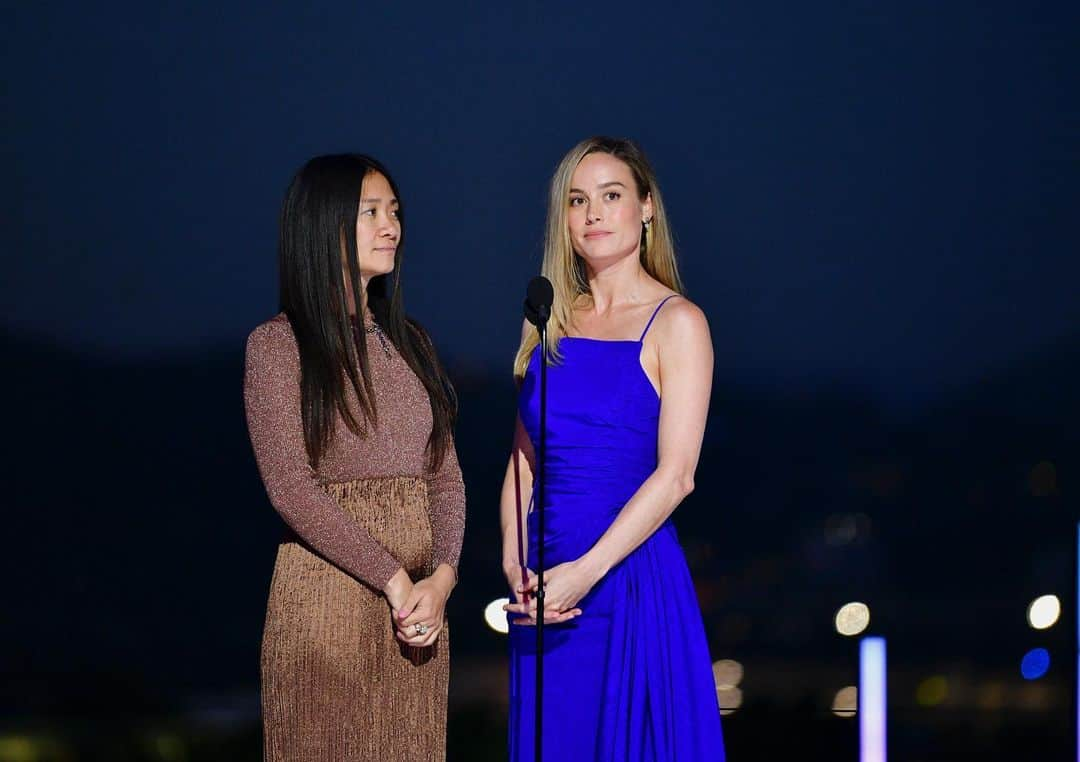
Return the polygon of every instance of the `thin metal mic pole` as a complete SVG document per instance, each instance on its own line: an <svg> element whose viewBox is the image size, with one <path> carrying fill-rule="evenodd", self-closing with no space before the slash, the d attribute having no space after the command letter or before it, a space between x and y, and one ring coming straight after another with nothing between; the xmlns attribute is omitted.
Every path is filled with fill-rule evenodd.
<svg viewBox="0 0 1080 762"><path fill-rule="evenodd" d="M545 600L544 579L545 564L544 559L545 523L544 491L546 452L546 416L547 360L546 321L541 321L538 326L540 341L540 389L539 440L535 494L537 499L535 507L538 512L538 539L537 556L538 566L536 656L536 677L535 762L542 762L543 682L543 668L544 604Z"/></svg>

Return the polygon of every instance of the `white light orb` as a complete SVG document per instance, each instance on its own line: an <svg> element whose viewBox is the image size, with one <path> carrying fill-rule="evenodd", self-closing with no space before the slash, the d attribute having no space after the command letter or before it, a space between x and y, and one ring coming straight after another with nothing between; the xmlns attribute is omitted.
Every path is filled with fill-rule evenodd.
<svg viewBox="0 0 1080 762"><path fill-rule="evenodd" d="M857 686L847 686L840 689L835 695L832 706L832 711L836 716L845 717L851 717L855 716L857 709Z"/></svg>
<svg viewBox="0 0 1080 762"><path fill-rule="evenodd" d="M860 634L868 627L870 619L870 611L866 604L859 602L851 602L842 606L838 611L835 617L835 626L838 633L845 636L854 636Z"/></svg>
<svg viewBox="0 0 1080 762"><path fill-rule="evenodd" d="M715 662L712 666L715 684L717 690L737 687L741 681L744 673L744 667L737 661L729 659L723 659Z"/></svg>
<svg viewBox="0 0 1080 762"><path fill-rule="evenodd" d="M509 598L499 598L488 604L484 611L484 618L487 625L493 630L501 634L507 634L509 630L507 618L507 612L503 610L503 606L509 604Z"/></svg>
<svg viewBox="0 0 1080 762"><path fill-rule="evenodd" d="M718 688L716 693L720 715L730 715L741 706L743 697L742 692L738 687L729 687L727 688Z"/></svg>
<svg viewBox="0 0 1080 762"><path fill-rule="evenodd" d="M1058 621L1061 611L1060 601L1056 595L1048 594L1036 598L1029 606L1027 612L1028 623L1034 629L1040 630L1047 629L1052 626Z"/></svg>

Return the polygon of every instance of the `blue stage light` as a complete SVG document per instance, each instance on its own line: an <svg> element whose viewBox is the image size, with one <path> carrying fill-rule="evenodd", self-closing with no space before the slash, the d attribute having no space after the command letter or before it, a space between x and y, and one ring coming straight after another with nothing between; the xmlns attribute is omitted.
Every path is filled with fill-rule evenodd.
<svg viewBox="0 0 1080 762"><path fill-rule="evenodd" d="M860 720L860 762L886 762L886 643L883 637L865 637L860 643L860 664L859 683L857 692L858 712Z"/></svg>
<svg viewBox="0 0 1080 762"><path fill-rule="evenodd" d="M1024 678L1028 680L1034 680L1040 678L1046 674L1050 665L1050 659L1049 652L1044 648L1035 648L1026 653L1023 658L1021 664L1021 673Z"/></svg>

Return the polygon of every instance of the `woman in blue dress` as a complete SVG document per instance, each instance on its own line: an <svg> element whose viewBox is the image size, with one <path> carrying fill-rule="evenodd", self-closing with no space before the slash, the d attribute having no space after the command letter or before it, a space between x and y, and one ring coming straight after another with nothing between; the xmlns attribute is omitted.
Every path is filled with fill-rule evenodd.
<svg viewBox="0 0 1080 762"><path fill-rule="evenodd" d="M682 295L670 230L654 174L639 147L627 140L594 137L575 146L561 161L551 183L543 271L554 287L555 297L548 329L547 449L545 479L545 604L543 749L545 760L724 760L717 700L703 624L688 568L670 516L692 490L710 399L713 356L708 324L702 311ZM539 427L539 340L536 330L526 322L515 364L520 393L514 442L501 497L504 572L515 596L510 604L510 760L534 760L536 579L537 513L530 509Z"/></svg>

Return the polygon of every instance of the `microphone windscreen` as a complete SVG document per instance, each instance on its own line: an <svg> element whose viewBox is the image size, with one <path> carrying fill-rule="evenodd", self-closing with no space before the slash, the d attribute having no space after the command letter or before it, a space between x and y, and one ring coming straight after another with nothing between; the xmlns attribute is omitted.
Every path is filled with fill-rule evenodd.
<svg viewBox="0 0 1080 762"><path fill-rule="evenodd" d="M542 307L550 308L553 302L554 296L553 288L551 283L545 276L537 276L530 280L527 289L526 301L533 308L538 310Z"/></svg>

